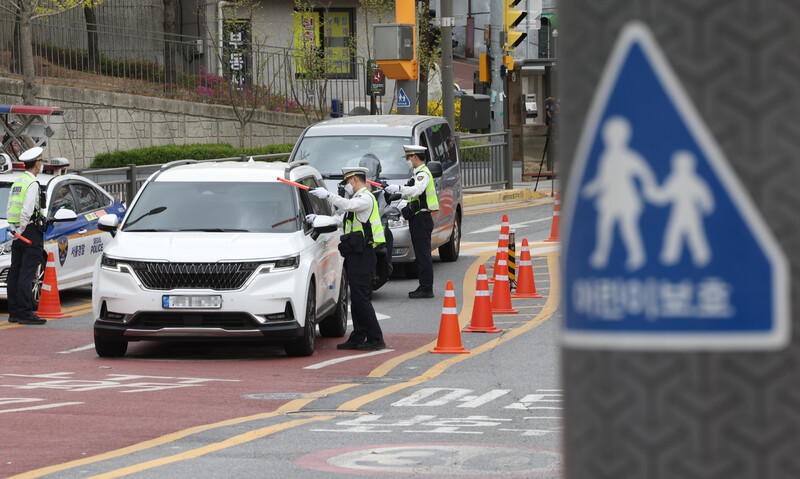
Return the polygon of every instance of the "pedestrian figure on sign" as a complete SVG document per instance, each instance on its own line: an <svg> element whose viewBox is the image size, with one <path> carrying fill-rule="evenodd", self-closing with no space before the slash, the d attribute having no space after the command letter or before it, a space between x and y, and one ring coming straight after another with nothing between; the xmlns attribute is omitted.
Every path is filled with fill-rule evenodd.
<svg viewBox="0 0 800 479"><path fill-rule="evenodd" d="M662 264L669 266L678 263L682 256L683 244L686 243L691 254L693 263L696 267L703 267L711 261L711 254L703 224L703 215L710 215L714 209L714 198L707 184L696 172L696 160L693 154L687 151L677 151L671 159L672 169L664 184L654 192L651 201L656 204L671 203L671 209L665 232L660 258Z"/></svg>
<svg viewBox="0 0 800 479"><path fill-rule="evenodd" d="M645 264L646 256L638 223L644 207L642 196L649 199L657 187L656 180L645 159L629 146L632 134L632 129L628 119L618 116L607 119L602 129L604 149L600 156L597 174L583 189L582 193L585 198L595 198L595 206L598 216L596 227L597 243L590 259L590 264L598 270L607 266L611 249L615 226L619 225L620 231L627 252L626 269L635 271Z"/></svg>

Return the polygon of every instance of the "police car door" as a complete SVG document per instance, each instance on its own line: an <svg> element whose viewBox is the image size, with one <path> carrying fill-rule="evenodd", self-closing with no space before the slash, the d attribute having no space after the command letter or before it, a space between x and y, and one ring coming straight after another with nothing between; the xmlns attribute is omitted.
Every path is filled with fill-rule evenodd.
<svg viewBox="0 0 800 479"><path fill-rule="evenodd" d="M54 179L47 185L49 193L48 217L52 217L58 209L63 208L75 211L78 215L75 221L58 222L49 227L44 238L46 252L54 254L58 283L62 285L78 281L86 272L86 240L81 232L85 232L87 227L87 220L78 213L79 208L77 199L74 195L68 182Z"/></svg>

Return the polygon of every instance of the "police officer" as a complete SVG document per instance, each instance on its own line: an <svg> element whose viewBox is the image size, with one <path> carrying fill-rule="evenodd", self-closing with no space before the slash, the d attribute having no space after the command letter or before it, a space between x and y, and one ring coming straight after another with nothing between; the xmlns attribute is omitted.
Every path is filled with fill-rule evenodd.
<svg viewBox="0 0 800 479"><path fill-rule="evenodd" d="M43 238L44 224L40 201L40 187L35 177L42 171L42 147L33 147L18 156L25 166L25 171L12 185L7 207L7 216L10 230L27 239L30 243L17 238L11 244L11 263L7 279L7 291L9 310L9 321L24 324L45 324L46 320L35 315L33 310L32 293L32 284L35 278L37 268L43 258Z"/></svg>
<svg viewBox="0 0 800 479"><path fill-rule="evenodd" d="M350 286L353 324L353 330L348 340L338 345L336 349L379 350L385 348L382 331L376 317L375 311L369 298L373 274L376 266L376 256L375 249L384 247L385 239L377 202L366 186L366 176L369 169L362 167L344 167L343 171L346 192L352 198L346 199L323 188L312 189L309 193L319 198L325 199L344 212L343 225L344 234L341 238L340 251L345 258L347 275ZM306 216L306 220L313 224L314 214Z"/></svg>
<svg viewBox="0 0 800 479"><path fill-rule="evenodd" d="M390 193L400 192L404 198L408 199L407 209L403 214L409 222L409 228L419 274L419 285L416 290L408 293L409 298L433 298L433 269L431 255L431 236L434 224L431 214L439 209L433 178L424 161L427 151L426 147L415 145L404 145L405 156L413 168L413 175L407 186L390 185L384 190Z"/></svg>

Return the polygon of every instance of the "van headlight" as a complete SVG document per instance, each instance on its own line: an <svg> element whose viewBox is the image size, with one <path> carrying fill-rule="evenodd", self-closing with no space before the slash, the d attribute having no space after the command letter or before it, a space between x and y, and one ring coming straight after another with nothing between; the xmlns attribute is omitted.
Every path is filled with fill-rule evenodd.
<svg viewBox="0 0 800 479"><path fill-rule="evenodd" d="M132 273L131 267L125 262L109 256L104 253L101 257L101 268L108 271Z"/></svg>
<svg viewBox="0 0 800 479"><path fill-rule="evenodd" d="M298 268L300 263L299 259L299 255L270 261L262 263L259 273L267 273L288 271Z"/></svg>

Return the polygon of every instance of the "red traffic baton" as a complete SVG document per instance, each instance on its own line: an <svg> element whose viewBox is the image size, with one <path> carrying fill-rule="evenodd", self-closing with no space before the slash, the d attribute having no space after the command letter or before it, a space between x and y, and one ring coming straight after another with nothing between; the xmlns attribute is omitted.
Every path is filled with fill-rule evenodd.
<svg viewBox="0 0 800 479"><path fill-rule="evenodd" d="M380 187L384 186L380 183L375 182L368 180L366 180L366 183L379 187Z"/></svg>
<svg viewBox="0 0 800 479"><path fill-rule="evenodd" d="M28 244L32 244L32 242L28 239L22 236L17 233L13 233L13 235L24 242Z"/></svg>
<svg viewBox="0 0 800 479"><path fill-rule="evenodd" d="M276 178L280 181L288 184L302 189L308 190L310 189L309 187L289 180L279 177Z"/></svg>

